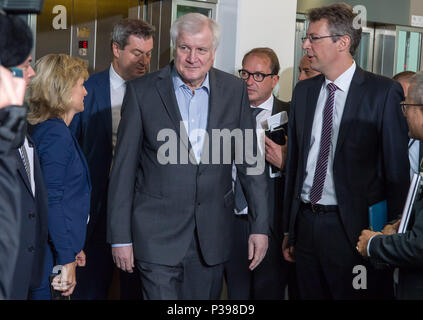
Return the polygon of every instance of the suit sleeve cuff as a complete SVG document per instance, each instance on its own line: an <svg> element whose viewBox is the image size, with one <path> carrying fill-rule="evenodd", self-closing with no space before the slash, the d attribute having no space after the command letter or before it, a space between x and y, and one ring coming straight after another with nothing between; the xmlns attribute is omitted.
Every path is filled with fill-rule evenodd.
<svg viewBox="0 0 423 320"><path fill-rule="evenodd" d="M368 242L367 247L367 253L368 257L372 257L370 255L370 246L372 239L377 235L375 235L371 237Z"/></svg>
<svg viewBox="0 0 423 320"><path fill-rule="evenodd" d="M77 253L76 253L71 249L66 249L62 250L57 250L57 260L56 265L65 265L74 262L76 258Z"/></svg>
<svg viewBox="0 0 423 320"><path fill-rule="evenodd" d="M114 247L119 247L132 246L132 243L125 243L121 244L113 244L111 245L112 249Z"/></svg>

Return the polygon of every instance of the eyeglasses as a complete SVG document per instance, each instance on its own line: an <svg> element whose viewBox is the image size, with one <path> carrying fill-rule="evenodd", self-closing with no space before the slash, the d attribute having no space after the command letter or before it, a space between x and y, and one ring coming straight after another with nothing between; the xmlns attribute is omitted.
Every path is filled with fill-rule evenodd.
<svg viewBox="0 0 423 320"><path fill-rule="evenodd" d="M325 38L340 37L344 35L336 35L320 36L316 36L306 35L308 36L304 37L301 38L303 43L308 39L311 42L309 43L313 43L318 40Z"/></svg>
<svg viewBox="0 0 423 320"><path fill-rule="evenodd" d="M253 79L257 82L262 82L266 76L272 76L276 75L274 73L266 74L260 72L252 73L249 72L243 69L238 70L238 71L241 78L246 81L248 80L250 76L253 76Z"/></svg>
<svg viewBox="0 0 423 320"><path fill-rule="evenodd" d="M409 106L414 106L423 107L423 104L414 104L402 102L400 103L402 110L403 114L406 114L408 107Z"/></svg>

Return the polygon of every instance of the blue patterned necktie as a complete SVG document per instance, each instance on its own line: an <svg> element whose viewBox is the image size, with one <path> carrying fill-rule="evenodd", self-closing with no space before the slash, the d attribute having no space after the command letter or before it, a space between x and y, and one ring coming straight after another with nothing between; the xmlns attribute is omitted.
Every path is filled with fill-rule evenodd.
<svg viewBox="0 0 423 320"><path fill-rule="evenodd" d="M312 186L310 192L310 202L314 205L321 199L326 176L329 156L331 142L333 129L333 112L335 91L339 88L333 83L330 83L326 86L329 92L323 112L323 123L322 127L320 145L318 157Z"/></svg>

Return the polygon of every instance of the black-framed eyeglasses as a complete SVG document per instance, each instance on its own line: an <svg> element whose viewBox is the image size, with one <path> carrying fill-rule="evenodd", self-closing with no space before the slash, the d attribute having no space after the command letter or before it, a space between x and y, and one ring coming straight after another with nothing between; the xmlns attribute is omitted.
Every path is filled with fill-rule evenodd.
<svg viewBox="0 0 423 320"><path fill-rule="evenodd" d="M246 81L248 80L250 76L253 76L253 79L257 82L261 82L268 76L272 76L276 75L274 73L266 74L260 72L252 73L251 73L246 70L242 69L238 70L238 71L241 78L242 79Z"/></svg>
<svg viewBox="0 0 423 320"><path fill-rule="evenodd" d="M301 38L303 43L308 39L311 42L309 43L313 43L318 40L325 38L340 37L344 35L336 35L320 36L313 36L309 35L305 37L303 37Z"/></svg>
<svg viewBox="0 0 423 320"><path fill-rule="evenodd" d="M401 102L400 104L403 114L406 114L407 110L409 106L414 106L423 107L423 104L416 104Z"/></svg>

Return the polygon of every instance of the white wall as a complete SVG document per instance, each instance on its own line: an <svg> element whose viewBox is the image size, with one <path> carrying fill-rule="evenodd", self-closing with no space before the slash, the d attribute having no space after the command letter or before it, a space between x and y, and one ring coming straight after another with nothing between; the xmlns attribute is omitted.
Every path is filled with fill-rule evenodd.
<svg viewBox="0 0 423 320"><path fill-rule="evenodd" d="M221 37L219 47L216 53L215 62L215 67L235 75L236 44L237 32L238 0L219 0L217 7L217 16L216 20L221 29Z"/></svg>
<svg viewBox="0 0 423 320"><path fill-rule="evenodd" d="M218 4L217 17L217 22L222 26L222 38L221 45L217 52L215 66L228 72L234 73L240 68L243 55L251 49L255 47L269 47L273 49L278 56L281 65L279 89L279 98L286 101L291 100L293 75L295 31L297 0L220 0Z"/></svg>

